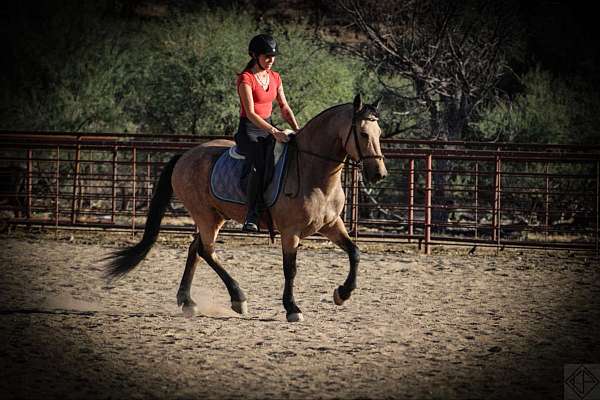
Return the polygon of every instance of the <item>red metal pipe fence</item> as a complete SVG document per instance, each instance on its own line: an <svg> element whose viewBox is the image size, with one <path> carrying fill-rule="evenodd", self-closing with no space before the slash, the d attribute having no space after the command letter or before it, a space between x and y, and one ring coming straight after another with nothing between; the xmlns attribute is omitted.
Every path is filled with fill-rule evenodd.
<svg viewBox="0 0 600 400"><path fill-rule="evenodd" d="M364 184L358 169L347 167L341 176L347 199L343 217L354 238L415 242L429 255L434 244L452 244L511 247L561 248L599 252L600 202L600 146L577 146L396 140L383 140L382 145L389 173L387 179L375 185ZM217 138L185 135L134 135L111 133L28 132L0 131L0 212L4 223L64 227L130 230L133 234L142 229L153 187L163 165L173 154L180 153L201 142ZM168 231L194 231L193 222L178 201L174 200L164 220L164 229ZM224 231L238 230L238 225L228 223Z"/></svg>

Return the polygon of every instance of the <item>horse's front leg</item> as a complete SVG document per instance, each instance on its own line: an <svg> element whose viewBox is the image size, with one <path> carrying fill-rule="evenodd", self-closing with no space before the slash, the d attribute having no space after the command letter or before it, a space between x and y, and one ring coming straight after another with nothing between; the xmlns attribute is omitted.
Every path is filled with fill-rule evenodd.
<svg viewBox="0 0 600 400"><path fill-rule="evenodd" d="M286 312L286 317L288 322L298 322L303 320L303 316L301 311L295 302L293 291L294 280L297 272L296 259L299 242L299 237L294 235L282 235L283 266L285 282L282 301Z"/></svg>
<svg viewBox="0 0 600 400"><path fill-rule="evenodd" d="M325 227L320 230L320 233L324 235L348 254L350 265L349 273L344 283L334 290L333 298L336 305L341 305L350 298L352 292L356 287L356 283L358 268L360 257L360 252L357 246L353 243L348 234L342 220L339 216L334 223Z"/></svg>

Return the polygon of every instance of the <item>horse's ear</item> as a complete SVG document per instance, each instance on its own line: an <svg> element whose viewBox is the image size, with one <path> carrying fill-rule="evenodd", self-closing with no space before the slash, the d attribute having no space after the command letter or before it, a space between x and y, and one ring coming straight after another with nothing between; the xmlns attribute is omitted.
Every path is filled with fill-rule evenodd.
<svg viewBox="0 0 600 400"><path fill-rule="evenodd" d="M379 107L379 106L382 99L381 95L375 102L372 106L374 107L377 112Z"/></svg>
<svg viewBox="0 0 600 400"><path fill-rule="evenodd" d="M363 107L363 104L360 93L356 95L353 102L354 107L354 111L355 113L361 111Z"/></svg>

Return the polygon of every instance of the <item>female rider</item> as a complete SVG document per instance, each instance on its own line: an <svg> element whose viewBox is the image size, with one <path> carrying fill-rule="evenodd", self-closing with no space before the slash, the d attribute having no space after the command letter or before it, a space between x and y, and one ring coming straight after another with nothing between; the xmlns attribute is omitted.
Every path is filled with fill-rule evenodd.
<svg viewBox="0 0 600 400"><path fill-rule="evenodd" d="M259 231L259 200L262 196L266 154L269 143L270 135L278 142L287 142L288 138L285 133L272 125L271 117L273 100L277 100L284 120L296 131L299 127L292 111L286 100L280 75L271 69L278 52L277 43L270 35L261 34L254 37L249 43L249 54L251 58L246 67L237 77L237 90L241 101L240 124L235 139L239 152L245 155L251 166L246 194L248 210L243 229L247 231Z"/></svg>

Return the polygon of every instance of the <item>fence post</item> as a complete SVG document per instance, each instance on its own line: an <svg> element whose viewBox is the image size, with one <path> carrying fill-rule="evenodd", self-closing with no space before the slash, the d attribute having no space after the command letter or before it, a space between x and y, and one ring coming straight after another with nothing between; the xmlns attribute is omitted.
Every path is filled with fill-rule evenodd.
<svg viewBox="0 0 600 400"><path fill-rule="evenodd" d="M358 218L359 214L358 210L359 184L358 168L352 165L352 227L351 229L354 234L355 241L358 237Z"/></svg>
<svg viewBox="0 0 600 400"><path fill-rule="evenodd" d="M479 181L479 164L477 160L475 163L475 194L474 192L475 197L474 202L475 200L475 239L478 239L478 228L479 218L478 213L479 203L478 199Z"/></svg>
<svg viewBox="0 0 600 400"><path fill-rule="evenodd" d="M79 179L80 163L80 153L81 149L80 140L80 136L77 136L77 141L75 159L75 166L73 182L72 194L71 217L71 224L75 224L76 220L76 211L77 189Z"/></svg>
<svg viewBox="0 0 600 400"><path fill-rule="evenodd" d="M132 204L132 236L135 236L136 224L136 191L137 187L136 172L136 158L137 150L134 144L132 151L132 178L133 194L132 199L133 197Z"/></svg>
<svg viewBox="0 0 600 400"><path fill-rule="evenodd" d="M59 205L60 197L60 146L57 145L56 152L56 164L55 179L56 183L55 190L56 191L55 196L55 238L58 239L58 232L60 213Z"/></svg>
<svg viewBox="0 0 600 400"><path fill-rule="evenodd" d="M146 170L146 191L147 203L147 207L148 211L150 209L151 195L151 169L150 165L151 159L150 154L148 151L146 158L147 167Z"/></svg>
<svg viewBox="0 0 600 400"><path fill-rule="evenodd" d="M414 202L415 174L415 164L414 159L409 159L409 168L408 191L408 236L409 234L408 242L411 243L414 232Z"/></svg>
<svg viewBox="0 0 600 400"><path fill-rule="evenodd" d="M118 146L115 145L113 148L112 163L112 182L111 205L111 223L113 224L115 223L116 205L116 193L117 171L117 166Z"/></svg>
<svg viewBox="0 0 600 400"><path fill-rule="evenodd" d="M600 238L598 237L600 234L600 161L596 161L596 257L600 256L600 250L599 246Z"/></svg>
<svg viewBox="0 0 600 400"><path fill-rule="evenodd" d="M84 151L82 150L80 157L80 164L78 184L78 194L77 205L76 209L79 217L79 213L83 213L85 218L85 214L84 210L85 206L84 201L86 194L86 189L87 181L86 177L88 176L88 169L89 165L85 163Z"/></svg>
<svg viewBox="0 0 600 400"><path fill-rule="evenodd" d="M550 188L549 169L549 164L550 163L546 162L545 169L545 188L544 211L545 215L544 226L544 237L545 241L548 241L549 225L550 221L549 214L549 192Z"/></svg>
<svg viewBox="0 0 600 400"><path fill-rule="evenodd" d="M426 162L426 176L425 199L425 225L424 240L425 254L430 256L431 252L431 222L432 200L432 155L431 153L427 155Z"/></svg>
<svg viewBox="0 0 600 400"><path fill-rule="evenodd" d="M500 204L501 196L501 161L498 149L495 159L494 187L494 197L492 215L492 240L496 242L497 246L499 246L501 237L500 233L501 217L500 212L501 202Z"/></svg>
<svg viewBox="0 0 600 400"><path fill-rule="evenodd" d="M27 177L26 181L27 185L26 191L27 195L26 202L26 216L29 221L32 217L32 177L33 173L32 156L32 149L27 149Z"/></svg>

